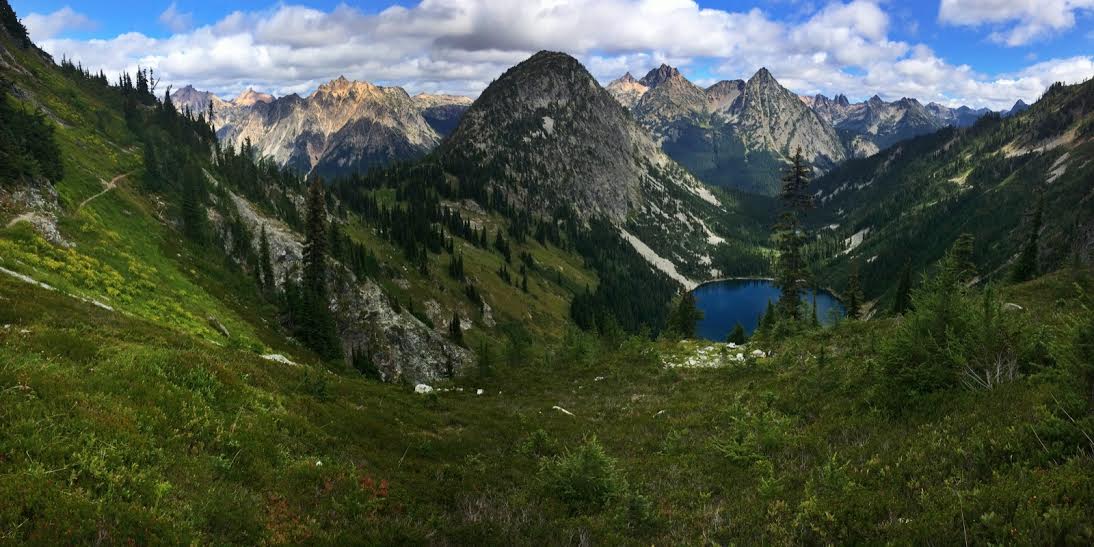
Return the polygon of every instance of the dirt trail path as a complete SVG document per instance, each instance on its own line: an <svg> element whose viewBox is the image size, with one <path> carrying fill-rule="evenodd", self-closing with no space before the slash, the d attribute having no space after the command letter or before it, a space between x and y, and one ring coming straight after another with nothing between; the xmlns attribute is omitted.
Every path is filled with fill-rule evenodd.
<svg viewBox="0 0 1094 547"><path fill-rule="evenodd" d="M28 212L19 215L10 220L7 225L9 228L20 222L27 222L33 224L36 217L36 213L32 212Z"/></svg>
<svg viewBox="0 0 1094 547"><path fill-rule="evenodd" d="M108 182L104 182L104 190L83 200L78 206L76 210L77 212L83 208L88 203L114 189L119 181L127 177L129 173L118 175Z"/></svg>

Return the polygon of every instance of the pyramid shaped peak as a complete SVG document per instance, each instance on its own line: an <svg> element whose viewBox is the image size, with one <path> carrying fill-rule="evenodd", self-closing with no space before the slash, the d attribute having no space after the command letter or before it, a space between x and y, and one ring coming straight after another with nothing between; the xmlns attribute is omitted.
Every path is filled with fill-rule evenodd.
<svg viewBox="0 0 1094 547"><path fill-rule="evenodd" d="M657 69L653 69L640 80L642 84L652 88L671 79L682 77L678 69L666 64L662 63Z"/></svg>

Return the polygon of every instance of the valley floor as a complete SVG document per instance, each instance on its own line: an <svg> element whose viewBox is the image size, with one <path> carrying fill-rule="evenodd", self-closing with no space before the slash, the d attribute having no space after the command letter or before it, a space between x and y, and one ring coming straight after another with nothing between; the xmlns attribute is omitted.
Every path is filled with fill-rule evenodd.
<svg viewBox="0 0 1094 547"><path fill-rule="evenodd" d="M473 373L428 395L314 365L270 361L245 348L224 347L0 275L0 537L5 542L48 544L86 543L653 544L740 543L1090 543L1094 538L1094 430L1086 402L1073 398L1078 379L1062 368L1040 369L990 391L951 390L897 417L884 410L878 389L878 355L893 321L849 322L767 347L722 351L723 345L625 340L611 344L576 331L551 347L509 347ZM1094 289L1090 278L1060 274L1011 289L1007 296L1037 318L1048 348L1062 343L1079 305L1076 288Z"/></svg>

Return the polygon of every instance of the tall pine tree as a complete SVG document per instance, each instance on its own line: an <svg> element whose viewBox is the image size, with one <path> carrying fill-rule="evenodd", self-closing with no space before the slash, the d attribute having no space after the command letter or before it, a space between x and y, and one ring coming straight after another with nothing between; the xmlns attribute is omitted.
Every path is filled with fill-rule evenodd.
<svg viewBox="0 0 1094 547"><path fill-rule="evenodd" d="M260 254L259 258L260 278L264 290L272 293L275 289L274 273L271 258L269 244L266 227L263 225L261 230L260 241Z"/></svg>
<svg viewBox="0 0 1094 547"><path fill-rule="evenodd" d="M806 162L799 147L792 159L791 164L782 178L782 187L779 195L782 211L775 229L774 239L779 255L776 268L775 285L780 289L781 293L777 308L781 318L796 320L801 319L801 306L800 295L802 288L802 280L807 276L802 250L806 238L801 222L801 215L813 206L812 199L807 190L811 168Z"/></svg>
<svg viewBox="0 0 1094 547"><path fill-rule="evenodd" d="M902 315L911 308L911 266L910 261L905 263L900 275L895 296L893 310L894 315Z"/></svg>
<svg viewBox="0 0 1094 547"><path fill-rule="evenodd" d="M697 308L695 297L693 293L685 290L681 296L674 310L672 311L668 320L668 328L671 333L683 339L693 339L697 337L697 323L702 320L704 316L703 312Z"/></svg>
<svg viewBox="0 0 1094 547"><path fill-rule="evenodd" d="M323 182L316 176L309 187L307 201L306 239L303 254L303 272L301 292L301 310L299 320L295 321L298 327L298 335L303 343L324 358L333 359L340 357L342 352L337 334L334 318L329 308L329 300L327 282L327 218Z"/></svg>
<svg viewBox="0 0 1094 547"><path fill-rule="evenodd" d="M851 319L859 319L861 315L861 309L864 297L862 292L860 278L860 268L858 263L852 264L852 269L849 277L846 298L847 317Z"/></svg>
<svg viewBox="0 0 1094 547"><path fill-rule="evenodd" d="M1029 234L1011 273L1011 281L1017 283L1027 281L1035 277L1039 271L1038 259L1039 245L1039 235L1043 222L1043 194L1039 193L1031 217Z"/></svg>

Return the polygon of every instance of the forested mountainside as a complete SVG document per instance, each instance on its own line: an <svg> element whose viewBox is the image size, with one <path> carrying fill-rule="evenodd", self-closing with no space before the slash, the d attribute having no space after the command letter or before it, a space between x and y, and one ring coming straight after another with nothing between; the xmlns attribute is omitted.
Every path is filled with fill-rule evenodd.
<svg viewBox="0 0 1094 547"><path fill-rule="evenodd" d="M0 4L0 544L85 544L909 544L951 542L1089 545L1094 539L1094 277L1082 261L1048 260L1065 252L1046 211L1044 234L1025 247L1007 276L982 271L1001 282L984 290L973 282L986 240L959 239L939 260L908 277L901 308L820 326L793 297L800 319L767 313L759 330L743 344L695 340L695 303L650 260L671 257L682 268L785 269L786 261L767 258L799 238L784 208L773 243L760 236L777 212L769 200L712 191L639 154L611 167L642 177L600 180L623 186L637 200L611 217L613 193L584 189L584 208L566 207L565 192L580 196L572 174L585 174L607 152L589 136L628 137L634 125L602 106L603 92L571 57L544 52L506 74L446 147L423 159L326 181L283 169L248 146L220 144L205 112L178 106L146 70L112 80L69 59L58 64L32 43L7 1ZM1075 135L1054 185L1084 167L1089 121L1053 113L1085 113L1088 90L1058 88L1013 123L1044 131L1009 141L1033 158L1053 153L1029 148L1060 132ZM681 260L704 233L727 265ZM641 222L661 214L677 216L672 232ZM558 176L537 163L556 158L574 170ZM804 236L829 212L804 211ZM950 133L981 143L994 142L974 128ZM506 137L524 137L558 151L538 151L521 138L506 149ZM835 276L848 255L823 264ZM543 136L545 115L554 121L552 139ZM795 193L811 189L794 175Z"/></svg>
<svg viewBox="0 0 1094 547"><path fill-rule="evenodd" d="M951 108L934 103L924 106L915 99L906 98L889 103L876 96L865 102L852 104L842 94L831 100L824 96L798 97L779 84L767 69L762 69L748 80L720 81L703 90L688 80L675 68L662 64L638 81L629 73L607 85L608 91L652 133L668 155L708 183L765 195L774 195L779 189L778 172L798 148L818 171L824 172L848 158L869 156L902 140L936 131L947 126L966 127L989 112L985 109Z"/></svg>
<svg viewBox="0 0 1094 547"><path fill-rule="evenodd" d="M199 91L188 85L172 93L173 103L197 113L210 113L220 141L240 146L247 140L259 157L268 157L280 166L304 173L313 172L327 177L345 175L398 162L418 159L430 152L454 127L472 101L467 97L421 94L411 97L403 88L378 86L341 77L324 84L308 97L293 95L277 97L248 89L235 99L225 101L208 92Z"/></svg>
<svg viewBox="0 0 1094 547"><path fill-rule="evenodd" d="M841 288L853 264L859 267L867 296L892 298L893 280L907 263L912 271L921 272L937 261L961 233L973 234L977 242L973 258L984 281L1004 280L1035 232L1038 269L1034 274L1055 270L1072 262L1090 264L1094 250L1094 109L1094 81L1070 86L1054 85L1027 111L1011 116L988 115L969 128L950 128L900 143L870 158L849 161L813 182L817 208L810 216L814 228L820 233L816 251L822 281Z"/></svg>

